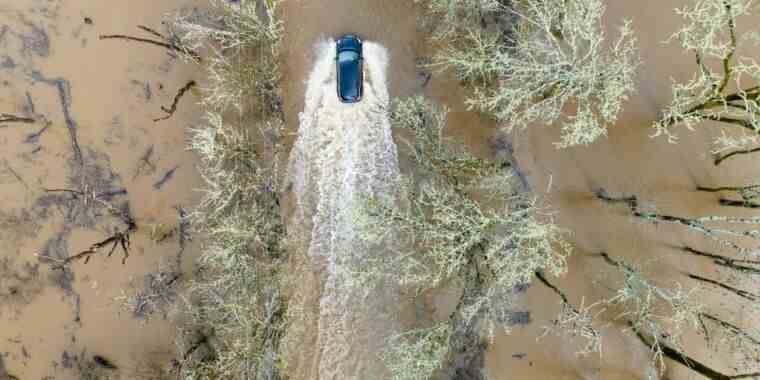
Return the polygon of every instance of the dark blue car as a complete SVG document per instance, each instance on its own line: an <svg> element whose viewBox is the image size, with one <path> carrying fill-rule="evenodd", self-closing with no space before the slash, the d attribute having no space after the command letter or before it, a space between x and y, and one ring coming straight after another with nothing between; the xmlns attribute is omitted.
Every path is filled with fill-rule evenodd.
<svg viewBox="0 0 760 380"><path fill-rule="evenodd" d="M337 88L338 96L342 103L354 103L361 100L363 87L362 52L362 40L355 36L350 34L342 37L337 41L336 53Z"/></svg>

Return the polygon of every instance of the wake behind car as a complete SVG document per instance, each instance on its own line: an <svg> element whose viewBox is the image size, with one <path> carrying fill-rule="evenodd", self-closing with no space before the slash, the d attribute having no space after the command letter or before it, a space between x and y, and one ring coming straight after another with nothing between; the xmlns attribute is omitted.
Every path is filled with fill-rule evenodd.
<svg viewBox="0 0 760 380"><path fill-rule="evenodd" d="M338 96L341 102L348 103L354 103L361 100L363 88L363 74L362 63L363 59L362 52L362 41L356 35L348 34L337 40L336 45L336 60L337 88Z"/></svg>

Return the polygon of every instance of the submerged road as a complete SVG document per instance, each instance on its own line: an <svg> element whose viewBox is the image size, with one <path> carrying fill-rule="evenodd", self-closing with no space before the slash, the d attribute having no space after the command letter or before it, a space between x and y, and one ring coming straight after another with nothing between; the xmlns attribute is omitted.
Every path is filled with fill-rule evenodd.
<svg viewBox="0 0 760 380"><path fill-rule="evenodd" d="M393 140L387 110L389 101L386 76L388 57L386 49L372 42L364 43L364 66L365 74L364 97L360 103L346 104L339 102L336 93L335 66L335 42L330 40L317 45L317 59L306 86L304 111L299 115L298 135L290 159L290 175L296 202L296 217L312 226L306 233L309 240L308 255L321 278L321 285L313 369L311 376L321 379L383 379L389 377L378 357L385 338L400 331L399 291L390 285L378 290L356 286L349 269L368 255L392 254L389 249L371 245L359 237L353 217L355 210L370 196L393 197L398 190L400 178L396 146Z"/></svg>

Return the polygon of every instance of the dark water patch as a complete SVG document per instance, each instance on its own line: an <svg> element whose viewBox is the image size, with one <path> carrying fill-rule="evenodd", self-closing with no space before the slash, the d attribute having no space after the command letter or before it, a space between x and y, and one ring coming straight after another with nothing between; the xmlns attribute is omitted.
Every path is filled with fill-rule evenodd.
<svg viewBox="0 0 760 380"><path fill-rule="evenodd" d="M41 227L39 221L35 215L26 209L22 209L18 210L0 210L0 240L7 241L14 238L19 239L25 239L34 238Z"/></svg>
<svg viewBox="0 0 760 380"><path fill-rule="evenodd" d="M10 27L7 25L3 25L0 29L0 46L4 46L6 43L7 36L8 36L10 31Z"/></svg>
<svg viewBox="0 0 760 380"><path fill-rule="evenodd" d="M526 325L531 323L531 315L530 311L510 311L506 319L505 323L510 326L517 325Z"/></svg>
<svg viewBox="0 0 760 380"><path fill-rule="evenodd" d="M190 231L190 221L189 216L187 212L183 206L179 205L176 208L178 215L178 240L179 250L177 259L178 263L181 262L181 257L185 249L187 242L191 240Z"/></svg>
<svg viewBox="0 0 760 380"><path fill-rule="evenodd" d="M44 132L46 132L49 128L51 124L48 123L43 127L37 131L32 133L28 134L27 135L23 141L24 143L29 144L34 144L38 143L40 138Z"/></svg>
<svg viewBox="0 0 760 380"><path fill-rule="evenodd" d="M512 143L507 135L502 134L502 135L494 137L490 142L491 148L498 162L502 162L502 167L505 169L511 169L512 171L518 178L523 191L530 191L530 185L527 177L527 173L521 169L519 164L514 156L514 148Z"/></svg>
<svg viewBox="0 0 760 380"><path fill-rule="evenodd" d="M161 314L164 319L168 318L169 311L174 304L177 298L177 287L181 274L179 268L174 265L170 265L170 267L161 267L155 272L146 274L143 279L142 289L133 296L130 303L133 317L138 318L146 318L155 314Z"/></svg>
<svg viewBox="0 0 760 380"><path fill-rule="evenodd" d="M10 70L14 69L17 65L15 61L10 57L8 56L4 56L0 61L0 68Z"/></svg>
<svg viewBox="0 0 760 380"><path fill-rule="evenodd" d="M86 159L86 164L80 165L72 162L69 166L67 184L44 184L47 193L37 199L33 208L37 216L42 217L48 213L51 208L60 211L68 225L79 227L93 228L101 221L104 216L108 216L107 207L100 201L106 201L118 195L126 194L120 177L111 170L109 155L87 148L84 151ZM120 204L112 204L116 208L129 209L128 202L124 201ZM100 199L103 195L108 199Z"/></svg>
<svg viewBox="0 0 760 380"><path fill-rule="evenodd" d="M74 363L76 359L76 355L73 356L68 353L68 351L64 350L61 356L61 364L63 368L70 369L74 367Z"/></svg>
<svg viewBox="0 0 760 380"><path fill-rule="evenodd" d="M34 70L30 75L32 79L55 87L58 92L58 96L64 118L65 124L67 128L74 158L79 165L83 164L83 159L77 136L77 125L71 113L71 105L72 101L70 84L68 80L60 78L48 78L38 71Z"/></svg>
<svg viewBox="0 0 760 380"><path fill-rule="evenodd" d="M140 157L137 164L132 177L133 180L139 176L145 174L154 174L157 168L153 160L155 150L153 145L150 145L146 150Z"/></svg>
<svg viewBox="0 0 760 380"><path fill-rule="evenodd" d="M128 139L126 135L123 127L123 123L120 115L114 115L111 120L110 127L106 136L103 141L108 145L115 145L123 142Z"/></svg>
<svg viewBox="0 0 760 380"><path fill-rule="evenodd" d="M68 239L70 235L70 229L64 227L64 229L48 240L38 254L41 262L52 264L54 265L62 262L69 257L68 244ZM49 272L48 278L50 282L58 287L68 294L74 294L73 284L74 278L74 272L64 268L59 270L53 270Z"/></svg>
<svg viewBox="0 0 760 380"><path fill-rule="evenodd" d="M179 167L179 165L177 165L165 172L163 176L157 181L153 184L154 189L159 190L169 181L174 177L176 171Z"/></svg>
<svg viewBox="0 0 760 380"><path fill-rule="evenodd" d="M138 95L137 93L138 98L142 100L147 103L151 100L153 95L151 86L148 81L141 81L133 79L130 80L130 84L137 89Z"/></svg>
<svg viewBox="0 0 760 380"><path fill-rule="evenodd" d="M55 81L55 83L59 95L59 99L61 104L65 122L69 133L70 141L74 155L75 160L82 165L82 156L81 149L78 142L77 135L77 127L76 123L72 117L70 109L71 105L71 91L70 84L67 80L59 79Z"/></svg>
<svg viewBox="0 0 760 380"><path fill-rule="evenodd" d="M22 54L29 56L30 53L33 53L40 57L44 58L50 56L50 40L48 34L45 29L31 21L30 21L22 14L18 14L18 20L27 27L26 31L21 33L17 33L17 37L22 41Z"/></svg>
<svg viewBox="0 0 760 380"><path fill-rule="evenodd" d="M6 309L17 312L21 312L19 307L30 303L41 293L44 287L39 278L40 269L38 264L25 263L18 266L10 257L0 258L0 311Z"/></svg>
<svg viewBox="0 0 760 380"><path fill-rule="evenodd" d="M38 116L40 116L36 118L41 118L41 115L37 115L36 110L35 104L32 98L30 93L27 90L25 93L25 103L22 108L25 113L29 115Z"/></svg>

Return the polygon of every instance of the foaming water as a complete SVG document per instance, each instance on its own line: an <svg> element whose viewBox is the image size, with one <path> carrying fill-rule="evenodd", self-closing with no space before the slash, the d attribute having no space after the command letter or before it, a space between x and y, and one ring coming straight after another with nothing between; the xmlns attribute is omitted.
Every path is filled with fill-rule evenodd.
<svg viewBox="0 0 760 380"><path fill-rule="evenodd" d="M364 42L364 97L360 103L346 104L339 102L336 92L335 43L331 40L317 44L318 57L307 83L304 111L300 114L298 135L290 161L290 171L296 202L296 216L312 229L305 234L309 240L308 255L323 278L319 309L316 365L319 379L340 379L353 378L368 379L389 377L377 356L386 337L399 331L399 304L396 290L391 287L379 289L360 289L353 286L348 268L368 255L390 254L389 250L369 246L357 236L357 231L351 220L352 211L369 196L395 197L399 182L398 158L386 110L389 102L386 78L388 55L382 46L369 42Z"/></svg>

